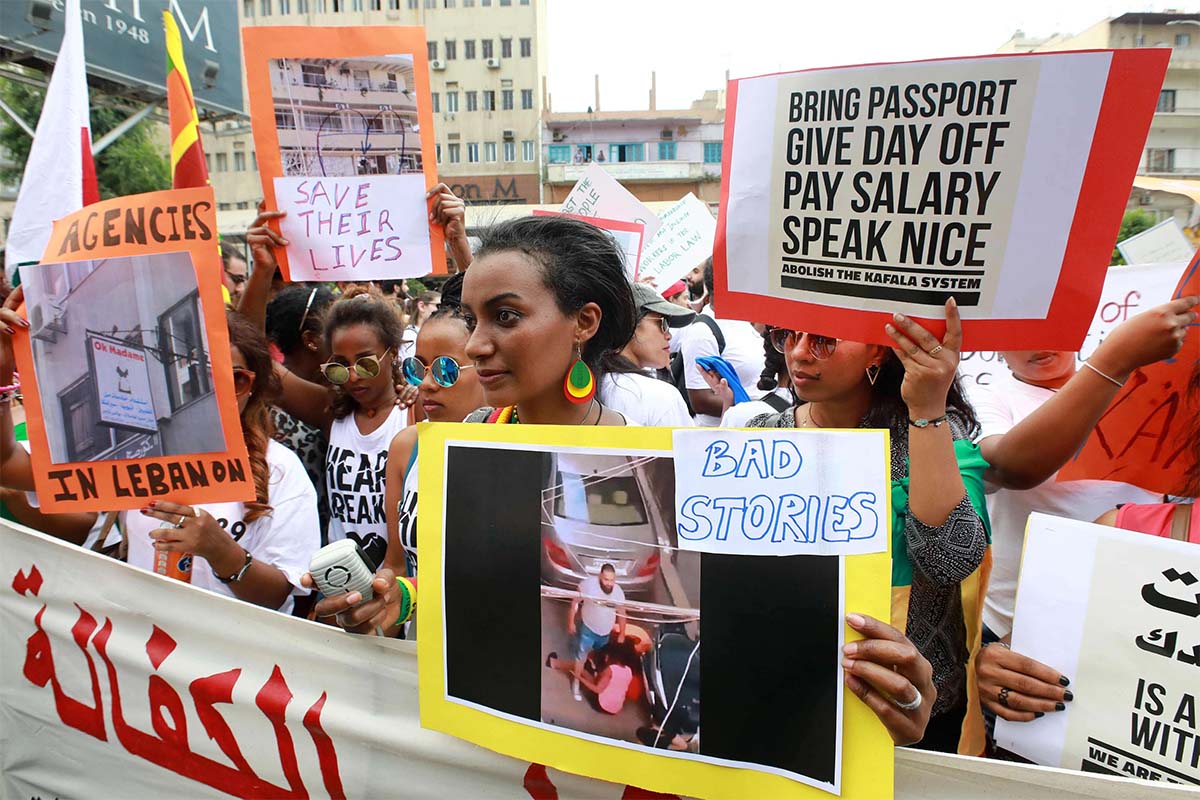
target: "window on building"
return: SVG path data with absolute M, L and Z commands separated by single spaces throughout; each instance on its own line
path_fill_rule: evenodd
M 514 91 L 511 89 L 504 89 L 501 93 L 502 110 L 514 110 Z
M 374 11 L 382 10 L 382 0 L 371 0 L 370 5 L 370 9 Z
M 297 0 L 297 12 L 300 14 L 309 14 L 309 0 Z
M 529 110 L 533 108 L 533 90 L 529 89 L 523 89 L 521 92 L 521 108 L 524 110 Z
M 483 39 L 481 42 L 481 54 L 482 58 L 486 59 L 494 57 L 494 43 L 492 39 Z
M 205 152 L 205 158 L 207 171 L 211 173 L 213 171 L 212 158 L 211 153 Z
M 59 393 L 59 401 L 65 428 L 68 460 L 75 462 L 91 460 L 113 446 L 112 438 L 114 429 L 100 424 L 99 413 L 96 403 L 96 390 L 91 376 L 86 374 Z
M 463 7 L 466 8 L 475 7 L 475 0 L 463 0 Z
M 511 6 L 512 4 L 512 0 L 499 0 L 499 5 L 503 7 Z
M 531 140 L 524 140 L 522 143 L 522 160 L 526 162 L 532 162 L 535 158 L 535 143 Z
M 218 211 L 227 211 L 232 209 L 232 205 L 229 203 L 218 203 Z
M 210 367 L 207 353 L 204 347 L 198 301 L 198 292 L 194 291 L 158 318 L 159 346 L 166 375 L 171 408 L 172 412 L 212 392 Z
M 479 143 L 472 142 L 467 144 L 467 159 L 468 163 L 479 163 Z
M 610 162 L 618 163 L 629 162 L 637 162 L 644 161 L 644 145 L 640 143 L 614 143 L 609 145 L 609 158 Z
M 241 201 L 236 204 L 236 208 L 239 210 L 245 210 L 249 209 L 249 202 L 245 201 Z
M 1186 33 L 1175 34 L 1175 47 L 1182 48 L 1190 47 L 1190 34 Z
M 278 5 L 280 15 L 287 15 L 291 13 L 290 0 L 278 0 Z
M 676 160 L 676 143 L 672 141 L 670 142 L 658 142 L 658 160 Z
M 494 90 L 485 90 L 483 93 L 483 111 L 494 111 L 496 107 L 496 99 Z
M 548 161 L 552 164 L 564 164 L 571 163 L 571 149 L 570 145 L 550 145 L 548 148 Z
M 1151 172 L 1173 172 L 1175 168 L 1174 160 L 1175 158 L 1175 148 L 1146 148 L 1146 171 Z
M 526 6 L 530 5 L 530 0 L 520 0 L 520 5 Z
M 510 163 L 516 161 L 516 147 L 514 141 L 503 141 L 503 160 Z
M 424 8 L 432 10 L 437 8 L 438 6 L 437 0 L 424 0 Z
M 417 10 L 420 4 L 418 0 L 407 0 L 407 8 L 410 10 Z
M 313 0 L 314 11 L 317 13 L 325 13 L 327 9 L 327 0 Z
M 363 11 L 363 0 L 352 0 L 352 11 Z
M 484 142 L 484 161 L 491 163 L 497 161 L 497 148 L 495 142 Z
M 465 92 L 466 106 L 466 111 L 473 112 L 478 110 L 478 92 L 473 90 Z
M 443 0 L 443 8 L 451 9 L 455 7 L 455 0 Z
M 250 154 L 251 166 L 251 170 L 257 172 L 258 168 L 257 160 L 255 151 L 251 151 Z
M 442 144 L 435 144 L 435 157 L 436 161 L 440 164 L 442 161 Z
M 254 0 L 243 0 L 243 17 L 254 17 Z
M 1167 90 L 1163 89 L 1160 93 L 1158 104 L 1156 110 L 1159 112 L 1176 112 L 1176 90 Z
M 484 7 L 490 7 L 492 4 L 492 0 L 480 0 L 480 5 Z
M 216 163 L 216 172 L 228 172 L 228 157 L 226 153 L 216 153 L 215 157 Z
M 325 75 L 325 66 L 316 64 L 302 64 L 301 69 L 302 83 L 307 86 L 322 86 L 326 84 Z
M 459 109 L 459 99 L 457 91 L 448 91 L 446 94 L 446 111 L 449 113 L 457 113 Z
M 704 142 L 704 163 L 721 163 L 722 159 L 722 152 L 723 142 Z
M 247 164 L 245 154 L 244 152 L 236 151 L 233 153 L 234 159 L 234 170 L 240 172 L 246 171 Z
M 295 129 L 296 125 L 293 113 L 290 109 L 276 109 L 275 114 L 275 122 L 277 129 Z
M 471 60 L 476 59 L 476 42 L 472 39 L 464 40 L 464 59 Z
M 446 60 L 455 60 L 457 56 L 457 48 L 455 40 L 445 40 L 444 45 Z
M 270 16 L 272 11 L 272 0 L 260 0 L 260 16 Z
M 519 42 L 520 48 L 520 57 L 530 57 L 532 54 L 532 39 L 527 37 L 522 37 Z
M 431 108 L 434 113 L 440 113 L 440 93 L 434 91 L 431 95 Z
M 448 157 L 449 163 L 455 164 L 461 162 L 461 145 L 457 143 L 450 143 L 448 146 Z
M 512 58 L 512 38 L 500 38 L 501 46 L 501 58 Z
M 431 60 L 437 60 L 438 56 L 438 43 L 435 41 L 428 41 L 427 46 L 428 58 Z

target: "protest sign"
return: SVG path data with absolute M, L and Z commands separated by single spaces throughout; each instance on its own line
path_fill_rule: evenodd
M 659 215 L 663 226 L 647 245 L 645 258 L 639 269 L 639 278 L 653 278 L 658 286 L 664 289 L 682 278 L 692 269 L 711 256 L 717 223 L 705 204 L 690 193 Z
M 1082 346 L 1077 352 L 1077 367 L 1092 354 L 1112 329 L 1136 315 L 1169 301 L 1185 267 L 1184 263 L 1165 263 L 1115 267 L 1108 268 L 1099 302 Z M 968 393 L 980 387 L 992 385 L 997 378 L 1010 374 L 1000 353 L 992 351 L 963 352 L 959 365 L 959 375 Z
M 1138 234 L 1117 243 L 1117 248 L 1128 264 L 1183 262 L 1189 262 L 1196 249 L 1188 240 L 1176 219 L 1172 217 Z
M 1134 372 L 1114 399 L 1080 452 L 1058 472 L 1058 480 L 1102 479 L 1123 481 L 1159 493 L 1192 496 L 1194 488 L 1187 485 L 1186 477 L 1195 466 L 1200 453 L 1193 426 L 1200 413 L 1200 399 L 1188 387 L 1200 358 L 1200 323 L 1193 322 L 1187 331 L 1180 351 L 1174 358 L 1149 365 Z M 1200 296 L 1200 257 L 1189 264 L 1171 297 Z
M 630 281 L 635 280 L 641 257 L 646 226 L 640 222 L 630 222 L 549 211 L 544 209 L 534 209 L 533 216 L 561 216 L 586 222 L 607 231 L 616 241 L 623 255 L 626 273 Z
M 1024 348 L 1078 349 L 1097 298 L 1170 55 L 1160 49 L 995 56 L 814 70 L 731 81 L 725 131 L 722 203 L 714 256 L 722 315 L 891 346 L 885 327 L 892 312 L 906 313 L 941 335 L 947 298 L 957 300 L 969 349 Z
M 128 799 L 258 797 L 371 798 L 395 795 L 397 776 L 402 776 L 406 799 L 581 800 L 679 800 L 678 795 L 657 795 L 622 784 L 608 783 L 505 757 L 419 726 L 417 657 L 414 643 L 344 633 L 337 629 L 278 614 L 154 575 L 0 520 L 5 547 L 0 550 L 0 797 L 120 797 Z M 1176 796 L 1169 786 L 1135 786 L 1108 777 L 895 748 L 897 800 L 981 800 L 1019 796 L 1025 800 L 1157 800 Z
M 674 498 L 679 548 L 700 552 L 763 556 L 810 555 L 852 555 L 887 551 L 890 510 L 889 444 L 887 431 L 791 431 L 675 430 L 673 442 L 676 468 Z
M 584 775 L 682 795 L 710 797 L 816 797 L 828 791 L 852 798 L 891 796 L 890 739 L 866 707 L 850 698 L 843 709 L 839 647 L 854 632 L 844 626 L 843 609 L 888 618 L 890 573 L 888 552 L 842 558 L 807 556 L 772 559 L 682 551 L 676 535 L 671 430 L 532 426 L 424 425 L 420 432 L 420 560 L 432 576 L 423 579 L 418 609 L 422 724 L 515 757 Z M 590 655 L 629 687 L 619 701 L 596 694 L 591 672 L 584 673 L 579 702 L 572 697 L 572 670 Z M 781 634 L 778 619 L 802 620 Z M 448 503 L 444 486 L 456 487 Z
M 564 213 L 588 217 L 600 217 L 608 219 L 637 222 L 644 225 L 646 239 L 654 238 L 662 223 L 658 217 L 598 164 L 593 163 L 586 170 L 584 176 L 575 185 L 564 201 L 560 210 Z
M 279 230 L 289 243 L 279 262 L 291 281 L 356 281 L 419 276 L 446 270 L 442 229 L 430 226 L 425 191 L 437 182 L 426 41 L 423 27 L 249 27 L 242 30 L 251 118 L 266 207 L 288 212 L 279 222 Z
M 92 205 L 55 223 L 42 263 L 21 268 L 29 329 L 15 336 L 17 365 L 23 379 L 35 481 L 42 510 L 53 512 L 135 509 L 154 497 L 188 503 L 241 501 L 255 496 L 235 395 L 227 328 L 224 313 L 212 189 L 205 187 L 123 197 Z
M 1069 676 L 1077 695 L 1064 712 L 1052 713 L 1028 723 L 997 722 L 997 744 L 1038 763 L 1170 783 L 1200 785 L 1200 755 L 1195 698 L 1200 657 L 1200 596 L 1195 585 L 1200 569 L 1200 548 L 1188 543 L 1034 513 L 1030 516 L 1024 548 L 1011 648 Z

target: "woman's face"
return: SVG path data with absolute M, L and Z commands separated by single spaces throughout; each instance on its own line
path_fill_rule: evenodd
M 788 373 L 797 396 L 806 402 L 824 402 L 844 397 L 860 390 L 861 385 L 867 380 L 866 369 L 872 364 L 882 363 L 883 347 L 843 340 L 838 342 L 833 352 L 828 358 L 818 359 L 810 352 L 810 334 L 798 334 L 787 338 L 784 355 Z
M 235 390 L 238 382 L 238 371 L 244 371 L 248 372 L 247 362 L 243 354 L 237 346 L 231 346 L 231 356 L 235 382 Z M 252 392 L 246 392 L 236 397 L 239 414 L 243 413 L 250 399 Z
M 1001 351 L 1001 355 L 1012 372 L 1017 378 L 1025 382 L 1038 385 L 1045 384 L 1062 384 L 1075 373 L 1075 352 L 1061 351 L 1041 350 L 1043 351 Z
M 416 341 L 416 356 L 426 367 L 430 367 L 438 357 L 449 356 L 460 365 L 459 378 L 453 386 L 443 387 L 434 380 L 432 369 L 426 369 L 424 377 L 419 387 L 420 402 L 427 418 L 435 422 L 460 422 L 473 411 L 485 405 L 486 401 L 477 376 L 477 370 L 470 367 L 470 359 L 466 356 L 465 347 L 469 333 L 463 320 L 445 317 L 432 320 L 422 327 Z
M 489 405 L 503 407 L 562 393 L 563 381 L 573 361 L 577 358 L 576 341 L 590 339 L 599 323 L 598 310 L 594 324 L 584 325 L 577 319 L 562 313 L 552 292 L 544 285 L 541 266 L 531 258 L 514 251 L 492 253 L 473 262 L 464 279 L 463 304 L 473 329 L 464 351 L 475 365 L 477 377 Z
M 392 365 L 397 353 L 387 349 L 371 325 L 356 324 L 334 330 L 331 337 L 330 361 L 340 363 L 349 367 L 349 380 L 340 387 L 361 406 L 372 408 L 380 406 L 394 394 L 394 381 Z M 380 361 L 380 373 L 373 378 L 361 378 L 353 367 L 359 358 L 374 356 Z
M 643 368 L 663 369 L 669 365 L 670 357 L 669 343 L 671 338 L 670 331 L 663 328 L 664 316 L 650 311 L 637 323 L 630 348 L 638 365 Z

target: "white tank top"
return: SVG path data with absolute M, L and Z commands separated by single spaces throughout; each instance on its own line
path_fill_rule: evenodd
M 330 511 L 329 542 L 350 538 L 357 542 L 376 567 L 382 565 L 387 547 L 387 539 L 384 488 L 388 450 L 393 436 L 407 425 L 407 411 L 394 406 L 387 419 L 374 431 L 366 435 L 360 432 L 352 414 L 333 422 L 330 430 L 328 456 L 326 462 L 326 484 Z
M 417 577 L 417 508 L 418 486 L 418 447 L 414 444 L 409 463 L 405 466 L 403 494 L 399 504 L 399 534 L 410 576 Z

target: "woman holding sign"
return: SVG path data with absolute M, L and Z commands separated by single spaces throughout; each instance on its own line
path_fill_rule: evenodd
M 979 643 L 979 584 L 989 542 L 982 479 L 986 465 L 970 438 L 978 424 L 955 379 L 963 331 L 954 300 L 946 304 L 947 332 L 942 343 L 909 318 L 896 314 L 886 329 L 894 347 L 856 343 L 808 332 L 776 328 L 770 332 L 772 344 L 784 355 L 798 405 L 781 413 L 758 416 L 747 423 L 750 427 L 813 428 L 887 428 L 891 431 L 893 498 L 893 622 L 905 626 L 909 636 L 932 666 L 937 697 L 921 747 L 946 752 L 957 752 L 965 721 L 975 722 L 975 714 L 968 715 L 968 660 Z M 971 727 L 970 753 L 982 752 L 982 731 Z

